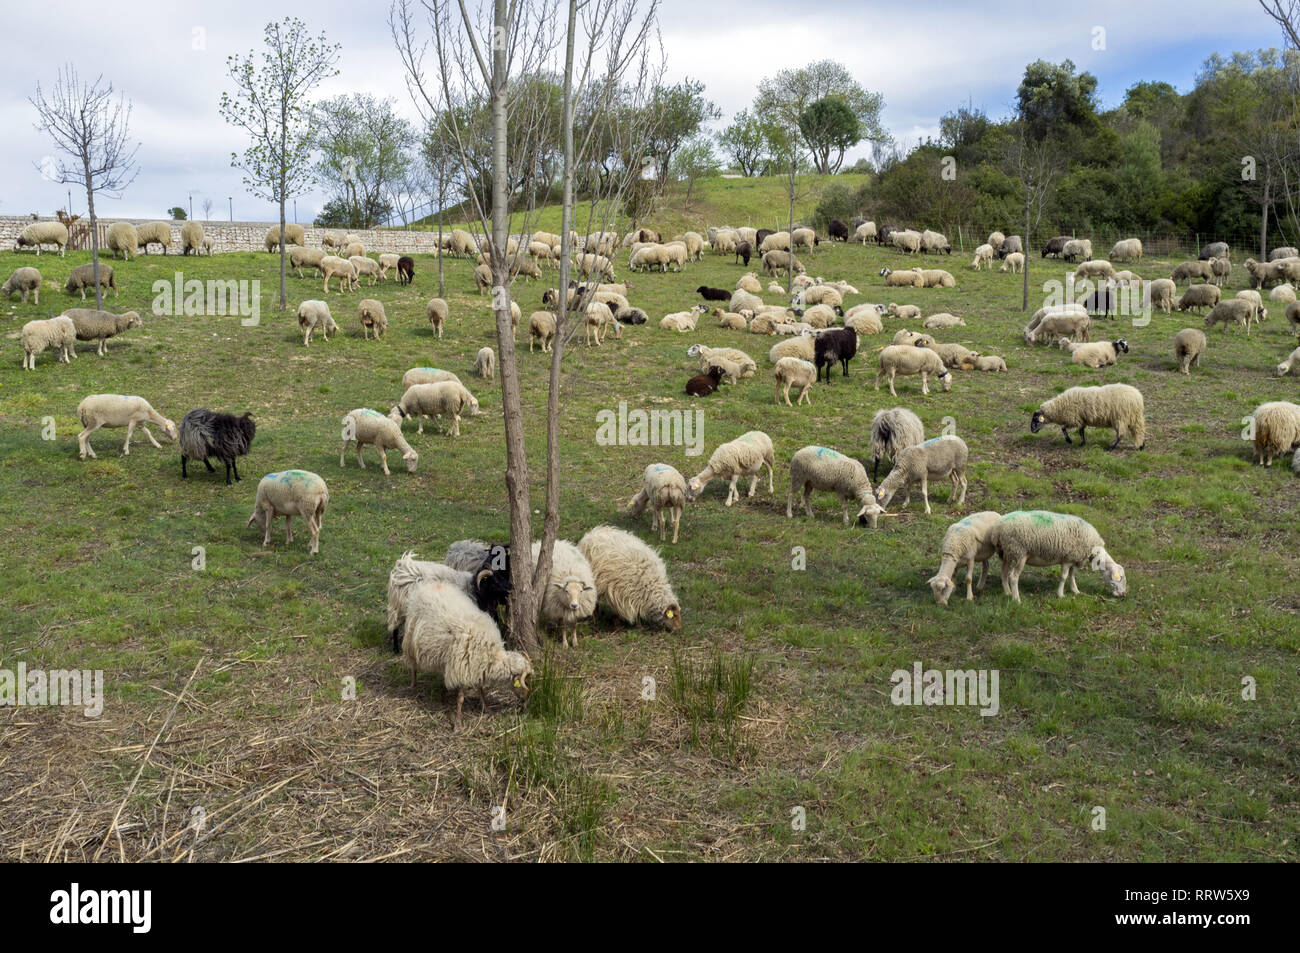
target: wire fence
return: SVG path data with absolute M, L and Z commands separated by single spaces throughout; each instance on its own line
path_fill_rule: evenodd
M 1105 258 L 1116 241 L 1136 237 L 1142 241 L 1144 255 L 1165 258 L 1196 258 L 1207 244 L 1226 241 L 1234 258 L 1261 257 L 1259 233 L 1237 232 L 1162 232 L 1138 230 L 1121 231 L 1107 228 L 1051 230 L 1040 227 L 1024 244 L 1028 255 L 1040 255 L 1049 240 L 1057 235 L 1091 239 L 1094 258 Z M 978 226 L 968 223 L 949 225 L 944 233 L 952 244 L 955 253 L 973 253 L 975 248 L 984 243 L 993 231 L 1000 230 L 1006 235 L 1019 234 L 1020 230 L 1013 227 Z M 1270 232 L 1268 250 L 1297 242 Z

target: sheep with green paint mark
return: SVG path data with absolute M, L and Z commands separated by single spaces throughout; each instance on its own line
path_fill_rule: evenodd
M 793 503 L 796 492 L 802 493 L 802 507 L 811 518 L 814 514 L 809 500 L 813 490 L 830 491 L 842 501 L 844 525 L 851 525 L 849 510 L 851 502 L 861 505 L 856 517 L 859 525 L 866 525 L 869 520 L 873 529 L 877 528 L 878 516 L 885 511 L 875 499 L 871 483 L 861 462 L 829 448 L 818 446 L 805 446 L 795 453 L 790 462 L 791 487 L 787 497 L 786 518 L 793 518 Z
M 272 521 L 279 516 L 285 516 L 286 544 L 293 541 L 291 522 L 293 515 L 306 519 L 312 541 L 309 552 L 314 556 L 318 551 L 323 515 L 329 501 L 328 489 L 324 480 L 316 474 L 301 469 L 266 474 L 259 483 L 253 512 L 246 525 L 256 525 L 264 531 L 263 547 L 269 544 Z
M 409 472 L 416 472 L 419 455 L 405 439 L 398 424 L 379 412 L 369 408 L 358 408 L 349 412 L 343 419 L 343 438 L 340 456 L 340 467 L 345 467 L 345 455 L 350 443 L 355 445 L 358 467 L 365 468 L 361 449 L 368 444 L 378 451 L 384 476 L 391 476 L 386 459 L 387 450 L 398 449 Z
M 1067 580 L 1074 594 L 1080 593 L 1074 578 L 1076 570 L 1086 566 L 1099 573 L 1114 596 L 1122 597 L 1127 593 L 1126 575 L 1123 567 L 1110 556 L 1098 531 L 1088 522 L 1076 516 L 1046 511 L 1015 511 L 1000 518 L 989 531 L 989 540 L 1000 559 L 1003 591 L 1019 603 L 1018 581 L 1025 566 L 1061 566 L 1061 579 L 1057 590 L 1058 598 L 1063 598 Z

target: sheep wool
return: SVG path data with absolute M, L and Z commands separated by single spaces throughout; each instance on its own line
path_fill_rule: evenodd
M 264 531 L 263 547 L 269 544 L 272 521 L 280 515 L 285 516 L 286 544 L 292 543 L 291 519 L 296 515 L 306 520 L 312 540 L 309 552 L 313 555 L 318 554 L 323 515 L 329 500 L 328 488 L 324 480 L 315 473 L 301 470 L 290 470 L 268 474 L 263 477 L 257 488 L 254 510 L 246 525 L 256 525 Z
M 563 645 L 567 647 L 571 636 L 573 645 L 577 645 L 577 626 L 579 622 L 591 618 L 595 610 L 597 599 L 597 584 L 592 568 L 584 554 L 571 541 L 556 539 L 553 546 L 551 568 L 545 593 L 538 605 L 538 624 L 559 628 Z M 533 567 L 537 566 L 541 543 L 537 541 L 532 544 Z
M 983 591 L 985 587 L 989 560 L 994 554 L 994 548 L 990 539 L 991 530 L 1001 517 L 999 513 L 992 511 L 980 511 L 950 525 L 945 533 L 941 547 L 941 564 L 936 574 L 928 582 L 936 604 L 946 606 L 956 587 L 955 572 L 962 565 L 967 566 L 966 585 L 966 600 L 974 600 L 972 582 L 976 562 L 982 564 L 978 588 Z
M 796 492 L 802 493 L 802 507 L 810 518 L 813 514 L 810 499 L 813 490 L 829 491 L 837 495 L 842 504 L 844 525 L 851 525 L 850 504 L 860 505 L 856 518 L 859 524 L 865 526 L 869 520 L 873 530 L 877 527 L 878 516 L 884 511 L 875 498 L 871 483 L 861 462 L 829 448 L 818 446 L 806 446 L 795 453 L 790 462 L 791 487 L 787 497 L 786 518 L 793 518 L 793 503 Z
M 315 331 L 320 328 L 324 341 L 328 341 L 330 332 L 337 332 L 338 328 L 330 313 L 328 305 L 325 301 L 312 299 L 301 302 L 296 315 L 299 326 L 303 333 L 304 346 L 308 346 Z
M 59 351 L 58 361 L 64 363 L 70 363 L 70 356 L 75 357 L 76 328 L 71 318 L 61 316 L 49 319 L 35 319 L 24 324 L 20 333 L 20 339 L 24 352 L 22 365 L 24 369 L 34 370 L 37 355 L 47 349 L 53 349 Z
M 749 431 L 734 440 L 720 445 L 714 450 L 704 470 L 692 477 L 688 485 L 688 499 L 698 499 L 705 486 L 714 478 L 731 479 L 725 505 L 730 506 L 741 497 L 736 484 L 741 476 L 749 476 L 751 480 L 748 495 L 751 499 L 755 494 L 757 485 L 763 466 L 767 466 L 769 481 L 769 493 L 774 492 L 773 480 L 774 452 L 770 436 L 760 431 Z
M 475 366 L 475 370 L 482 379 L 489 380 L 494 379 L 496 360 L 495 353 L 491 347 L 485 346 L 479 350 L 476 356 Z
M 1174 339 L 1174 350 L 1179 369 L 1183 374 L 1188 375 L 1190 366 L 1195 365 L 1199 367 L 1199 360 L 1207 345 L 1207 338 L 1203 331 L 1195 328 L 1186 328 L 1177 333 Z
M 1283 376 L 1287 375 L 1293 366 L 1300 362 L 1300 347 L 1297 347 L 1290 353 L 1284 361 L 1278 364 L 1277 371 L 1279 376 Z
M 134 225 L 126 222 L 118 222 L 109 227 L 107 234 L 106 245 L 115 258 L 120 253 L 126 261 L 139 253 L 140 238 L 137 230 Z
M 681 630 L 682 614 L 680 604 L 671 587 L 663 560 L 657 552 L 633 534 L 611 526 L 603 525 L 592 529 L 579 540 L 578 547 L 594 574 L 597 602 L 631 625 L 652 625 L 672 631 Z
M 130 311 L 120 314 L 92 309 L 76 308 L 66 310 L 63 314 L 72 320 L 76 328 L 76 339 L 82 341 L 98 341 L 96 352 L 100 357 L 106 355 L 106 340 L 127 330 L 144 326 L 138 312 Z
M 171 224 L 167 222 L 153 222 L 136 226 L 141 250 L 147 254 L 149 244 L 159 244 L 161 252 L 165 255 L 172 242 Z
M 930 479 L 947 479 L 952 483 L 951 502 L 956 507 L 964 502 L 967 486 L 966 472 L 969 450 L 964 440 L 956 435 L 944 435 L 900 450 L 894 460 L 893 468 L 875 492 L 881 507 L 886 507 L 900 488 L 905 492 L 904 507 L 910 503 L 911 486 L 919 482 L 927 516 L 932 512 L 928 499 L 928 483 Z
M 34 303 L 39 305 L 39 297 L 42 278 L 38 269 L 31 267 L 20 267 L 13 272 L 0 288 L 0 293 L 7 297 L 16 292 L 21 294 L 22 303 L 26 304 L 29 293 L 34 295 Z
M 382 337 L 387 327 L 387 319 L 383 304 L 375 299 L 363 299 L 359 302 L 358 316 L 365 338 L 369 339 L 370 331 L 374 331 L 376 341 Z
M 452 416 L 452 424 L 448 431 L 450 436 L 460 436 L 459 425 L 462 411 L 468 410 L 471 417 L 479 414 L 479 402 L 459 381 L 443 381 L 434 383 L 417 384 L 410 386 L 390 412 L 389 417 L 399 422 L 406 417 L 416 417 L 418 422 L 418 433 L 423 434 L 423 421 L 425 417 L 439 417 L 444 414 Z
M 455 373 L 432 367 L 414 367 L 404 373 L 401 383 L 404 390 L 416 384 L 429 383 L 436 383 L 444 381 L 454 381 L 461 384 L 460 379 Z
M 937 353 L 926 346 L 906 345 L 889 345 L 882 350 L 880 356 L 880 367 L 874 388 L 879 390 L 881 382 L 887 378 L 891 395 L 897 396 L 894 384 L 897 374 L 911 375 L 920 374 L 922 379 L 922 394 L 929 394 L 928 377 L 934 375 L 941 384 L 945 392 L 951 390 L 952 376 Z
M 1090 523 L 1076 516 L 1045 511 L 1015 511 L 1000 518 L 989 531 L 989 540 L 1000 559 L 1003 590 L 1016 601 L 1020 601 L 1018 582 L 1025 565 L 1063 567 L 1057 597 L 1063 598 L 1067 580 L 1074 594 L 1079 592 L 1075 579 L 1075 570 L 1087 566 L 1101 574 L 1113 596 L 1122 597 L 1127 593 L 1126 575 L 1123 567 L 1110 556 L 1100 535 Z
M 195 221 L 187 221 L 181 225 L 181 235 L 183 255 L 187 255 L 192 252 L 197 255 L 201 254 L 204 250 L 205 235 L 202 225 Z
M 62 222 L 54 221 L 34 223 L 25 227 L 15 240 L 15 251 L 24 247 L 35 247 L 37 256 L 41 255 L 42 245 L 51 244 L 57 247 L 61 257 L 65 256 L 66 249 L 69 239 L 69 233 L 67 228 Z
M 774 395 L 774 402 L 779 404 L 783 393 L 787 406 L 793 406 L 788 395 L 792 386 L 799 387 L 796 404 L 802 404 L 806 402 L 811 406 L 809 391 L 818 378 L 818 370 L 815 364 L 798 357 L 789 356 L 780 358 L 775 362 L 774 375 L 775 380 Z
M 409 473 L 416 472 L 419 455 L 405 439 L 398 424 L 379 412 L 369 408 L 359 408 L 351 411 L 343 418 L 343 436 L 340 457 L 340 467 L 345 467 L 345 455 L 350 443 L 355 445 L 357 463 L 360 468 L 365 468 L 362 452 L 363 446 L 371 445 L 378 451 L 384 476 L 392 476 L 387 464 L 386 454 L 389 449 L 398 449 Z
M 873 479 L 877 478 L 879 461 L 883 457 L 893 461 L 901 450 L 909 446 L 919 445 L 925 441 L 923 424 L 919 417 L 911 411 L 902 407 L 877 410 L 872 420 L 870 435 L 870 446 L 873 458 Z
M 1263 466 L 1271 466 L 1275 458 L 1291 452 L 1300 446 L 1300 406 L 1285 400 L 1260 404 L 1252 413 L 1253 441 L 1256 460 Z
M 1071 443 L 1069 432 L 1071 428 L 1078 428 L 1082 446 L 1086 443 L 1085 427 L 1089 426 L 1113 428 L 1117 436 L 1108 449 L 1114 449 L 1123 437 L 1128 437 L 1139 451 L 1145 444 L 1144 402 L 1142 392 L 1128 384 L 1109 384 L 1095 387 L 1073 387 L 1043 403 L 1031 418 L 1031 432 L 1037 433 L 1047 422 L 1061 426 L 1066 442 Z

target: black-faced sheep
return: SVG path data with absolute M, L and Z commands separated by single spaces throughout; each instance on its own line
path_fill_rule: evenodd
M 856 355 L 858 341 L 856 332 L 848 328 L 837 328 L 825 331 L 817 336 L 814 341 L 815 365 L 820 379 L 822 367 L 825 366 L 826 381 L 829 385 L 831 369 L 837 361 L 842 365 L 842 376 L 847 377 L 849 361 Z

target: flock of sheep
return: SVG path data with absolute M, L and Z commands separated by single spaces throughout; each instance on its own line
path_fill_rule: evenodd
M 845 308 L 845 299 L 861 293 L 850 283 L 810 277 L 796 253 L 823 241 L 811 227 L 787 231 L 719 227 L 669 238 L 647 228 L 571 237 L 577 281 L 564 291 L 591 347 L 651 319 L 628 299 L 632 284 L 616 282 L 615 257 L 625 250 L 629 271 L 682 271 L 709 251 L 745 265 L 757 255 L 780 303 L 768 304 L 758 271 L 742 273 L 734 288 L 696 288 L 703 302 L 659 318 L 660 330 L 694 334 L 707 314 L 719 330 L 782 338 L 769 348 L 776 404 L 811 404 L 811 389 L 839 366 L 844 379 L 860 352 L 860 337 L 884 333 L 886 320 L 905 323 L 879 352 L 875 387 L 917 375 L 924 396 L 932 379 L 948 392 L 958 371 L 1007 372 L 1005 358 L 936 339 L 932 333 L 967 326 L 963 317 L 907 303 L 861 303 Z M 1290 328 L 1300 331 L 1300 313 L 1290 281 L 1300 282 L 1300 257 L 1293 248 L 1277 249 L 1267 262 L 1245 261 L 1252 288 L 1220 300 L 1232 267 L 1227 246 L 1208 245 L 1199 259 L 1152 280 L 1114 268 L 1111 261 L 1142 262 L 1140 240 L 1117 241 L 1107 259 L 1093 259 L 1090 240 L 1061 236 L 1046 243 L 1041 255 L 1075 262 L 1081 300 L 1040 308 L 1023 331 L 1026 343 L 1056 343 L 1074 363 L 1097 368 L 1114 365 L 1130 351 L 1126 340 L 1090 341 L 1093 318 L 1113 315 L 1124 298 L 1148 308 L 1206 311 L 1205 328 L 1224 322 L 1249 330 L 1269 315 L 1260 290 L 1283 302 Z M 458 719 L 466 692 L 505 686 L 526 695 L 532 666 L 502 640 L 499 608 L 510 603 L 510 555 L 506 547 L 465 539 L 452 545 L 441 563 L 405 554 L 394 565 L 388 585 L 388 629 L 413 673 L 435 670 L 456 694 Z M 918 487 L 928 515 L 930 481 L 949 481 L 953 506 L 965 503 L 969 447 L 951 432 L 927 439 L 921 419 L 906 407 L 879 409 L 871 424 L 872 468 L 828 446 L 803 446 L 790 457 L 786 516 L 793 517 L 797 495 L 809 517 L 813 490 L 840 498 L 844 522 L 875 526 L 901 492 L 905 508 Z M 558 540 L 538 622 L 576 644 L 578 626 L 601 606 L 627 623 L 679 630 L 683 616 L 661 555 L 629 532 L 601 525 L 576 542 Z M 1098 572 L 1113 596 L 1127 593 L 1126 575 L 1092 525 L 1077 517 L 1051 512 L 984 510 L 952 523 L 942 538 L 939 572 L 929 580 L 935 602 L 947 605 L 959 567 L 967 566 L 967 599 L 973 598 L 974 567 L 999 556 L 1004 591 L 1017 601 L 1024 566 L 1061 566 L 1060 596 L 1083 567 Z M 157 448 L 149 423 L 180 445 L 182 461 L 224 462 L 227 486 L 240 479 L 236 460 L 249 452 L 256 430 L 251 418 L 194 409 L 177 426 L 138 395 L 89 395 L 78 405 L 80 457 L 95 456 L 89 438 L 102 427 L 126 427 L 125 454 L 137 426 Z M 345 414 L 341 467 L 351 446 L 363 468 L 362 448 L 374 447 L 388 477 L 387 451 L 397 450 L 408 471 L 415 472 L 420 455 L 402 433 L 405 419 L 447 418 L 447 434 L 459 436 L 461 417 L 479 414 L 479 402 L 454 372 L 415 366 L 402 377 L 402 394 L 386 413 L 362 406 Z M 716 478 L 727 482 L 726 507 L 740 499 L 739 481 L 747 477 L 752 498 L 766 469 L 768 493 L 774 493 L 775 448 L 769 435 L 755 429 L 715 447 L 702 471 L 689 478 L 662 461 L 646 467 L 630 512 L 651 512 L 651 530 L 677 543 L 684 509 Z M 1112 429 L 1139 450 L 1145 446 L 1146 410 L 1142 392 L 1127 384 L 1073 387 L 1042 403 L 1029 421 L 1032 433 L 1052 424 L 1085 440 L 1088 427 Z M 408 255 L 367 256 L 358 236 L 326 236 L 320 249 L 306 248 L 301 226 L 289 226 L 283 236 L 294 271 L 312 270 L 339 294 L 385 281 L 391 269 L 403 285 L 414 281 L 414 259 Z M 23 368 L 35 369 L 37 354 L 53 349 L 64 364 L 76 356 L 75 341 L 96 341 L 101 357 L 108 339 L 143 324 L 140 316 L 73 307 L 55 318 L 28 322 L 22 329 Z M 289 543 L 293 516 L 305 519 L 316 554 L 330 490 L 318 473 L 288 468 L 260 480 L 251 517 L 269 544 L 272 521 L 283 515 Z M 757 375 L 758 363 L 741 348 L 697 343 L 686 350 L 701 372 L 687 380 L 685 394 L 702 399 Z M 875 242 L 908 256 L 951 254 L 951 243 L 939 232 L 835 221 L 829 227 L 829 240 Z M 1264 465 L 1300 446 L 1300 406 L 1279 400 L 1261 405 L 1253 414 L 1256 455 Z M 510 239 L 508 266 L 515 279 L 536 278 L 559 262 L 560 236 L 536 232 Z M 996 232 L 976 249 L 971 268 L 1024 269 L 1024 240 Z M 108 249 L 127 260 L 150 243 L 170 245 L 171 228 L 120 224 L 109 228 Z M 446 235 L 441 252 L 468 260 L 480 293 L 493 284 L 486 256 L 475 236 L 457 228 Z M 884 289 L 953 288 L 958 279 L 943 268 L 881 268 Z M 306 347 L 339 331 L 327 300 L 307 298 L 294 312 Z M 526 323 L 531 345 L 549 353 L 556 335 L 558 290 L 550 287 Z M 1186 327 L 1173 340 L 1178 370 L 1188 375 L 1208 347 L 1204 330 Z M 382 302 L 366 297 L 357 306 L 357 324 L 365 337 L 382 338 L 389 322 Z M 16 247 L 67 246 L 67 229 L 57 223 L 36 223 L 20 236 Z M 40 272 L 16 268 L 0 292 L 40 295 Z M 451 313 L 447 301 L 433 297 L 425 308 L 431 331 L 440 340 Z M 181 229 L 186 253 L 211 253 L 212 245 L 196 222 Z M 484 346 L 474 368 L 485 381 L 495 377 L 495 353 Z M 93 279 L 81 265 L 68 277 L 67 290 L 84 292 Z M 100 283 L 116 291 L 111 265 L 100 265 Z M 1300 358 L 1298 347 L 1276 369 L 1284 376 Z M 891 472 L 873 489 L 881 458 L 891 461 Z M 279 227 L 266 234 L 267 252 L 281 247 Z M 512 324 L 520 325 L 523 311 L 512 301 Z

